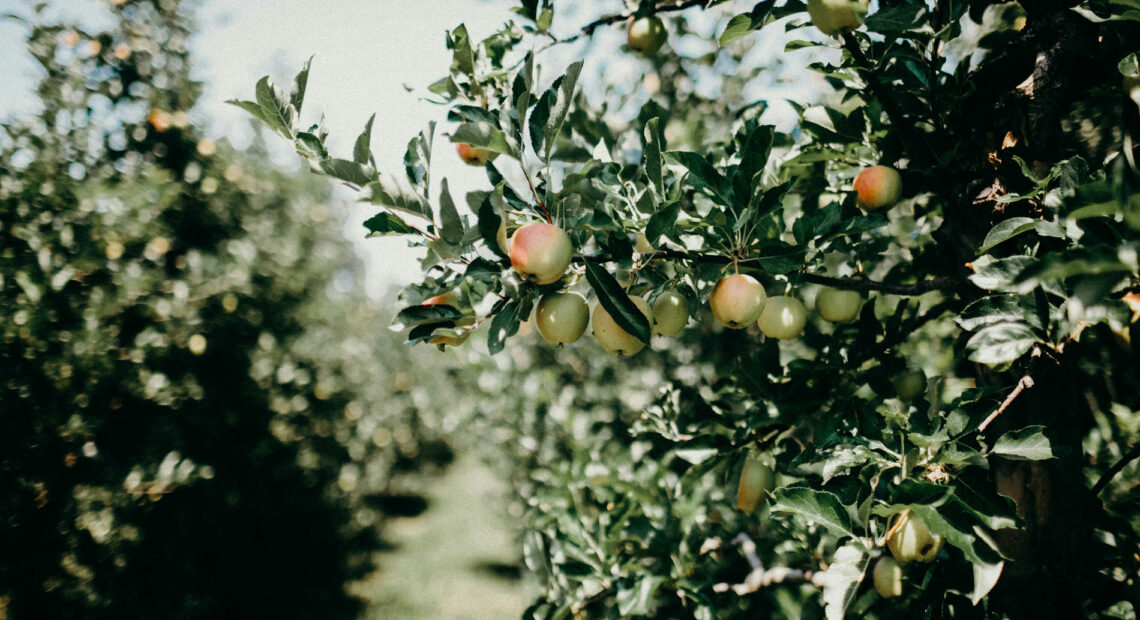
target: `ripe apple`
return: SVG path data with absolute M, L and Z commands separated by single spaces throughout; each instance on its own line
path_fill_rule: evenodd
M 646 55 L 651 55 L 657 52 L 667 39 L 667 30 L 663 21 L 655 15 L 651 15 L 631 20 L 627 30 L 627 44 L 631 49 Z
M 751 452 L 746 458 L 741 470 L 741 474 L 738 486 L 737 499 L 737 508 L 745 512 L 753 512 L 759 503 L 765 499 L 765 494 L 773 488 L 775 477 L 774 471 L 764 455 L 757 452 Z
M 469 144 L 463 143 L 457 143 L 457 151 L 460 158 L 469 165 L 476 166 L 483 166 L 489 161 L 493 161 L 500 153 L 485 149 L 474 147 Z
M 723 325 L 732 329 L 742 329 L 758 319 L 765 306 L 766 296 L 763 286 L 752 276 L 743 274 L 735 274 L 721 279 L 712 292 L 709 299 L 710 308 L 715 318 Z
M 931 562 L 942 548 L 944 541 L 943 537 L 932 534 L 922 520 L 911 512 L 904 512 L 897 518 L 902 520 L 902 524 L 886 542 L 895 559 L 900 563 L 915 561 L 925 563 Z
M 902 580 L 903 572 L 900 564 L 890 557 L 883 556 L 877 562 L 873 570 L 874 586 L 882 598 L 891 598 L 902 595 Z
M 652 308 L 653 319 L 652 323 L 653 333 L 658 335 L 671 336 L 675 335 L 681 331 L 687 323 L 689 318 L 687 298 L 674 289 L 670 289 L 660 294 L 654 302 Z
M 593 326 L 593 334 L 601 346 L 608 351 L 623 356 L 632 356 L 644 348 L 646 344 L 620 327 L 605 308 L 599 303 L 594 309 L 592 318 Z M 653 324 L 653 315 L 648 303 L 639 297 L 630 297 L 632 301 L 648 320 L 651 325 Z
M 856 176 L 853 186 L 857 196 L 857 205 L 863 210 L 875 210 L 894 205 L 901 196 L 901 178 L 898 172 L 892 167 L 878 165 L 865 168 Z
M 823 319 L 830 322 L 839 323 L 846 323 L 851 321 L 858 315 L 862 302 L 862 295 L 856 291 L 824 287 L 816 297 L 816 308 Z
M 766 336 L 781 339 L 790 339 L 795 338 L 801 334 L 806 320 L 806 308 L 797 298 L 789 296 L 775 296 L 768 299 L 758 320 L 759 328 Z
M 519 275 L 525 279 L 541 284 L 553 283 L 561 278 L 571 262 L 573 249 L 569 236 L 557 226 L 542 221 L 528 224 L 517 230 L 511 240 L 509 256 L 512 266 Z
M 862 24 L 868 9 L 868 0 L 807 0 L 807 9 L 813 24 L 825 35 L 832 36 L 857 29 Z
M 562 345 L 576 342 L 585 331 L 589 317 L 589 310 L 585 299 L 582 295 L 572 292 L 550 293 L 543 296 L 536 307 L 535 320 L 538 330 L 547 341 L 553 344 Z
M 922 395 L 926 388 L 926 377 L 924 373 L 921 369 L 910 369 L 898 376 L 893 380 L 897 398 L 905 402 L 911 401 Z

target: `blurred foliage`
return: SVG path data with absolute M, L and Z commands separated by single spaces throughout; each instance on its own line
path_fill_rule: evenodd
M 326 186 L 274 169 L 260 144 L 243 153 L 205 136 L 189 122 L 200 86 L 189 79 L 191 20 L 178 2 L 111 2 L 112 28 L 96 32 L 27 15 L 28 49 L 41 65 L 40 114 L 0 125 L 0 368 L 0 614 L 0 618 L 353 618 L 361 607 L 344 586 L 370 572 L 384 515 L 420 510 L 414 477 L 450 462 L 451 450 L 432 429 L 439 422 L 419 412 L 447 394 L 413 379 L 418 357 L 382 326 L 390 320 L 364 297 L 356 264 Z

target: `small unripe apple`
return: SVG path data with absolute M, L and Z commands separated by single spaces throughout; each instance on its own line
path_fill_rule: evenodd
M 681 331 L 687 323 L 689 318 L 687 298 L 674 289 L 670 289 L 657 297 L 653 304 L 652 309 L 653 320 L 652 325 L 653 333 L 658 335 L 671 336 L 675 335 Z
M 944 541 L 943 537 L 932 534 L 922 520 L 911 512 L 904 512 L 897 518 L 903 521 L 887 541 L 887 545 L 895 559 L 900 563 L 915 561 L 923 563 L 931 562 L 942 548 Z
M 824 320 L 835 323 L 846 323 L 851 321 L 858 315 L 862 302 L 862 295 L 857 291 L 838 289 L 827 287 L 821 290 L 816 298 L 816 309 Z
M 924 373 L 921 369 L 911 369 L 898 376 L 893 380 L 897 398 L 905 402 L 911 401 L 917 398 L 923 394 L 926 388 L 926 377 Z
M 594 309 L 592 319 L 594 336 L 601 346 L 609 352 L 624 356 L 631 356 L 642 350 L 646 344 L 620 327 L 605 308 L 599 303 Z M 639 297 L 631 297 L 632 302 L 642 313 L 652 326 L 653 320 L 652 313 L 648 303 Z
M 856 176 L 853 186 L 857 196 L 857 206 L 865 210 L 875 210 L 892 206 L 900 199 L 902 187 L 900 174 L 892 167 L 877 165 L 866 168 Z
M 768 337 L 782 339 L 790 339 L 798 337 L 802 332 L 806 319 L 806 308 L 797 298 L 789 296 L 776 296 L 768 298 L 758 321 L 759 329 Z
M 883 598 L 899 597 L 902 593 L 902 578 L 903 574 L 902 567 L 893 558 L 882 556 L 877 562 L 873 570 L 874 587 Z
M 813 24 L 825 35 L 832 36 L 857 29 L 862 24 L 868 9 L 868 0 L 807 0 L 807 9 Z
M 507 231 L 506 222 L 506 218 L 500 218 L 500 225 L 497 231 L 496 237 L 496 241 L 499 247 L 504 254 L 509 254 L 509 249 Z
M 742 466 L 737 495 L 737 509 L 747 512 L 753 512 L 759 503 L 765 499 L 765 493 L 773 488 L 775 477 L 774 471 L 764 455 L 758 452 L 751 452 L 746 458 Z
M 643 54 L 648 55 L 656 53 L 667 39 L 667 30 L 663 20 L 653 15 L 631 20 L 627 30 L 627 43 L 630 48 Z
M 758 319 L 765 306 L 766 296 L 763 286 L 752 276 L 743 274 L 735 274 L 721 279 L 712 292 L 709 299 L 710 308 L 715 318 L 723 325 L 732 329 L 743 329 Z
M 535 314 L 535 320 L 538 330 L 549 343 L 560 345 L 572 343 L 578 340 L 585 331 L 589 317 L 589 310 L 585 299 L 582 295 L 572 292 L 550 293 L 542 297 L 537 306 Z
M 517 230 L 511 240 L 509 253 L 512 266 L 519 275 L 528 280 L 541 284 L 553 283 L 563 276 L 571 261 L 573 249 L 569 236 L 557 226 L 543 222 L 528 224 Z
M 474 147 L 469 144 L 463 143 L 457 143 L 457 151 L 460 158 L 469 165 L 476 166 L 483 166 L 489 161 L 493 161 L 500 153 L 485 149 Z

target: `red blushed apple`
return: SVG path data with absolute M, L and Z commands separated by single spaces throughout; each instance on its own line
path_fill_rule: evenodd
M 857 194 L 857 205 L 864 210 L 875 210 L 892 206 L 901 198 L 901 177 L 895 169 L 887 166 L 872 166 L 861 171 L 854 180 L 854 189 Z
M 488 161 L 492 161 L 500 154 L 486 149 L 477 148 L 465 143 L 457 143 L 457 151 L 460 158 L 469 165 L 476 166 L 484 166 Z
M 710 308 L 715 318 L 723 325 L 732 329 L 743 329 L 758 319 L 764 308 L 766 296 L 763 286 L 752 276 L 741 274 L 736 274 L 720 279 L 709 298 Z
M 572 259 L 573 246 L 568 235 L 558 227 L 544 222 L 530 223 L 517 230 L 511 240 L 509 256 L 512 266 L 519 275 L 525 279 L 540 284 L 548 284 L 557 281 L 564 275 Z

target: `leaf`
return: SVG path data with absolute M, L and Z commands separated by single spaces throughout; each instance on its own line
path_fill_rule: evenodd
M 401 330 L 410 327 L 440 323 L 453 323 L 464 316 L 455 306 L 437 304 L 435 305 L 417 305 L 404 308 L 395 317 L 392 324 L 393 329 Z
M 549 119 L 546 128 L 544 140 L 544 159 L 549 162 L 553 144 L 560 132 L 569 111 L 574 89 L 584 62 L 580 60 L 569 66 L 559 85 L 556 100 L 551 102 Z
M 466 74 L 475 79 L 474 70 L 475 61 L 474 58 L 474 52 L 472 48 L 466 26 L 462 24 L 450 33 L 448 38 L 449 46 L 453 51 L 453 58 L 451 68 L 452 71 Z
M 440 236 L 449 243 L 456 245 L 462 241 L 464 233 L 464 225 L 459 215 L 455 204 L 449 192 L 447 180 L 445 177 L 441 182 L 439 201 L 440 205 Z
M 667 204 L 651 216 L 647 225 L 645 234 L 647 239 L 650 244 L 655 246 L 658 240 L 662 235 L 666 235 L 672 233 L 680 213 L 681 203 L 678 199 L 672 202 Z
M 369 165 L 363 165 L 356 162 L 337 158 L 327 158 L 316 163 L 318 172 L 362 187 L 372 182 L 377 176 L 375 170 Z
M 825 527 L 838 535 L 855 537 L 850 515 L 840 502 L 839 498 L 830 492 L 818 491 L 804 487 L 785 487 L 774 491 L 776 500 L 771 510 L 796 513 Z
M 430 164 L 435 125 L 434 121 L 428 123 L 426 131 L 422 131 L 410 140 L 406 149 L 403 161 L 406 175 L 413 188 L 417 188 L 425 201 L 429 199 L 430 181 Z
M 965 347 L 971 361 L 992 366 L 1015 361 L 1029 351 L 1040 339 L 1030 327 L 1022 323 L 1002 323 L 982 328 L 970 338 Z
M 831 563 L 818 577 L 822 583 L 826 620 L 843 620 L 848 607 L 854 599 L 867 568 L 870 559 L 865 549 L 860 545 L 848 544 L 836 550 Z
M 955 320 L 962 329 L 968 331 L 974 331 L 982 327 L 1007 322 L 1021 322 L 1039 329 L 1043 327 L 1032 304 L 1033 300 L 1030 296 L 1000 294 L 981 298 L 968 305 Z
M 367 122 L 363 131 L 357 138 L 354 145 L 353 154 L 353 160 L 358 163 L 364 165 L 370 164 L 372 159 L 370 149 L 370 141 L 372 128 L 375 117 L 374 113 Z
M 419 216 L 430 221 L 432 217 L 432 211 L 429 204 L 394 177 L 390 175 L 381 175 L 378 180 L 369 184 L 366 199 L 372 203 Z
M 516 300 L 510 300 L 497 312 L 492 320 L 488 336 L 488 349 L 492 355 L 501 351 L 504 347 L 506 339 L 518 332 L 520 321 L 520 303 Z
M 599 264 L 591 262 L 586 262 L 586 276 L 588 281 L 598 298 L 599 302 L 621 328 L 648 345 L 651 339 L 651 329 L 648 321 L 614 277 Z
M 868 31 L 884 34 L 896 34 L 912 29 L 922 24 L 924 20 L 925 6 L 920 4 L 904 4 L 884 10 L 880 10 L 867 17 L 864 23 Z
M 638 616 L 648 614 L 656 591 L 664 582 L 666 578 L 656 575 L 650 575 L 642 578 L 637 581 L 636 587 L 627 589 L 619 588 L 616 595 L 619 612 L 622 617 Z
M 1044 426 L 1035 425 L 1018 430 L 1007 432 L 1000 437 L 990 451 L 991 454 L 1014 460 L 1027 460 L 1032 461 L 1049 459 L 1053 457 L 1050 441 L 1044 434 Z
M 300 114 L 307 87 L 307 82 L 313 57 L 311 55 L 294 79 L 293 86 L 290 95 L 290 102 L 298 116 Z
M 1004 561 L 993 563 L 972 564 L 974 588 L 970 595 L 970 599 L 973 605 L 977 605 L 993 588 L 997 583 L 1002 573 L 1004 565 Z
M 1015 217 L 1000 222 L 991 229 L 986 236 L 981 247 L 979 247 L 977 251 L 978 256 L 984 254 L 994 247 L 1003 242 L 1024 233 L 1034 229 L 1039 220 L 1026 217 Z
M 474 147 L 514 156 L 501 129 L 489 123 L 483 122 L 468 123 L 460 124 L 451 137 L 451 143 L 467 143 Z
M 681 151 L 668 151 L 666 156 L 688 169 L 690 173 L 689 177 L 695 187 L 706 189 L 717 204 L 727 207 L 732 205 L 731 191 L 726 180 L 708 161 L 705 157 L 695 152 Z
M 662 148 L 663 144 L 663 136 L 660 130 L 660 120 L 657 116 L 647 122 L 643 130 L 642 135 L 644 142 L 642 160 L 646 174 L 650 182 L 650 186 L 655 192 L 659 200 L 664 197 L 663 168 Z
M 236 106 L 244 110 L 272 129 L 276 130 L 275 126 L 266 116 L 260 105 L 255 102 L 239 100 L 228 100 L 225 102 Z
M 257 101 L 263 112 L 264 118 L 270 126 L 289 139 L 293 139 L 293 129 L 296 111 L 286 99 L 279 89 L 270 82 L 268 76 L 264 76 L 257 83 L 255 92 Z
M 308 132 L 298 132 L 294 141 L 294 145 L 297 152 L 303 156 L 311 160 L 322 160 L 328 158 L 328 152 L 320 138 L 315 134 Z
M 718 40 L 720 47 L 746 36 L 753 28 L 752 18 L 750 14 L 745 13 L 737 15 L 730 19 L 725 29 L 721 34 Z
M 492 194 L 488 193 L 479 206 L 477 214 L 479 231 L 482 238 L 489 249 L 500 257 L 507 258 L 506 249 L 500 247 L 498 241 L 498 233 L 503 219 L 496 211 L 492 202 Z
M 757 126 L 754 122 L 745 125 L 749 132 L 740 137 L 740 171 L 748 182 L 750 191 L 754 192 L 758 190 L 759 180 L 756 175 L 763 171 L 769 157 L 775 136 L 775 127 L 768 125 Z
M 369 231 L 369 236 L 383 236 L 405 234 L 417 232 L 398 217 L 393 214 L 385 212 L 381 212 L 362 223 Z
M 532 148 L 536 154 L 542 154 L 546 137 L 546 127 L 550 117 L 551 100 L 557 97 L 553 89 L 560 85 L 562 79 L 561 77 L 554 82 L 551 88 L 542 94 L 538 99 L 530 115 L 528 125 Z
M 980 288 L 987 290 L 1006 291 L 1013 291 L 1015 288 L 1014 284 L 1022 272 L 1039 261 L 1035 258 L 1028 256 L 1012 256 L 1007 258 L 995 259 L 987 254 L 971 263 L 975 273 L 969 276 L 970 281 Z

